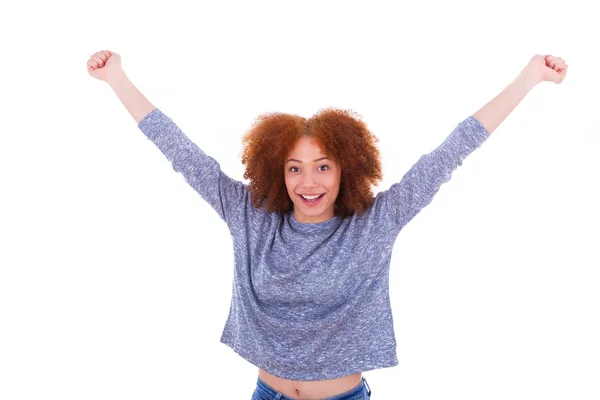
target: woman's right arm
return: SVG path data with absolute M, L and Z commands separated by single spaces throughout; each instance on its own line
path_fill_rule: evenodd
M 237 210 L 244 210 L 239 206 L 247 200 L 247 187 L 243 182 L 232 179 L 222 171 L 218 162 L 213 158 L 209 156 L 186 135 L 175 122 L 160 110 L 156 108 L 141 120 L 138 127 L 156 146 L 165 156 L 175 171 L 181 174 L 189 185 L 198 192 L 231 228 L 231 222 L 235 221 L 233 217 Z
M 93 55 L 88 62 L 88 71 L 90 75 L 108 83 L 137 123 L 139 129 L 152 141 L 171 163 L 174 170 L 182 174 L 188 184 L 200 194 L 219 215 L 230 226 L 231 218 L 241 203 L 245 201 L 247 193 L 246 185 L 229 177 L 222 171 L 218 162 L 203 151 L 187 137 L 174 121 L 149 102 L 127 77 L 121 68 L 120 56 L 116 53 L 103 50 Z

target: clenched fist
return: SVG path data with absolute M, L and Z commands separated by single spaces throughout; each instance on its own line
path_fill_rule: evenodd
M 121 65 L 121 57 L 117 53 L 106 50 L 101 50 L 91 56 L 87 63 L 88 74 L 95 78 L 106 82 L 117 75 L 122 72 Z
M 566 76 L 568 68 L 565 60 L 560 57 L 549 55 L 544 55 L 536 54 L 531 59 L 526 68 L 535 76 L 538 82 L 549 81 L 558 84 L 562 83 Z

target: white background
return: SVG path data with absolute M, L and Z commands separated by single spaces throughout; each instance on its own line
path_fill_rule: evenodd
M 0 399 L 249 399 L 256 385 L 257 369 L 219 341 L 229 309 L 233 271 L 233 246 L 227 227 L 140 130 L 108 85 L 87 75 L 87 59 L 103 48 L 120 53 L 124 70 L 135 85 L 233 178 L 242 180 L 241 137 L 258 115 L 269 110 L 311 116 L 320 108 L 332 106 L 357 111 L 379 139 L 385 176 L 375 193 L 398 181 L 420 156 L 436 148 L 456 125 L 507 87 L 535 53 L 564 57 L 570 69 L 563 84 L 544 82 L 535 87 L 492 136 L 459 167 L 433 200 L 398 236 L 391 263 L 390 291 L 398 349 L 399 366 L 364 372 L 376 399 L 600 399 L 600 291 L 598 160 L 599 131 L 598 20 L 585 1 L 473 2 L 352 2 L 348 1 L 152 2 L 38 2 L 4 6 L 0 14 L 0 93 L 2 122 L 0 126 Z

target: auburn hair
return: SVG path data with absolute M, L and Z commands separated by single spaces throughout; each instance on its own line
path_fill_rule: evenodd
M 293 211 L 293 203 L 287 192 L 284 173 L 285 159 L 300 138 L 307 137 L 316 142 L 324 154 L 338 163 L 341 168 L 340 188 L 335 203 L 335 214 L 344 218 L 356 213 L 360 216 L 374 201 L 371 185 L 377 186 L 382 179 L 380 153 L 376 145 L 379 140 L 367 127 L 358 114 L 350 110 L 343 110 L 332 108 L 324 108 L 308 119 L 297 115 L 279 112 L 264 113 L 258 116 L 251 127 L 243 136 L 242 162 L 245 166 L 244 178 L 251 180 L 248 186 L 254 208 L 264 207 L 265 211 L 283 214 Z

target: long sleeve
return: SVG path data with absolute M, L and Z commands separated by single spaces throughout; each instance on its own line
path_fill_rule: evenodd
M 463 160 L 482 144 L 489 137 L 489 133 L 479 120 L 470 115 L 457 125 L 447 138 L 436 148 L 428 154 L 424 154 L 409 170 L 398 183 L 393 184 L 384 195 L 388 210 L 399 231 L 425 207 L 431 202 L 434 196 L 439 190 L 442 184 L 449 181 L 453 172 L 462 164 Z
M 222 171 L 218 162 L 203 152 L 196 144 L 191 141 L 173 121 L 160 110 L 156 108 L 141 120 L 138 127 L 158 148 L 171 163 L 174 170 L 182 174 L 189 185 L 200 194 L 228 225 L 234 212 L 245 199 L 247 195 L 247 186 L 241 182 L 231 179 Z

